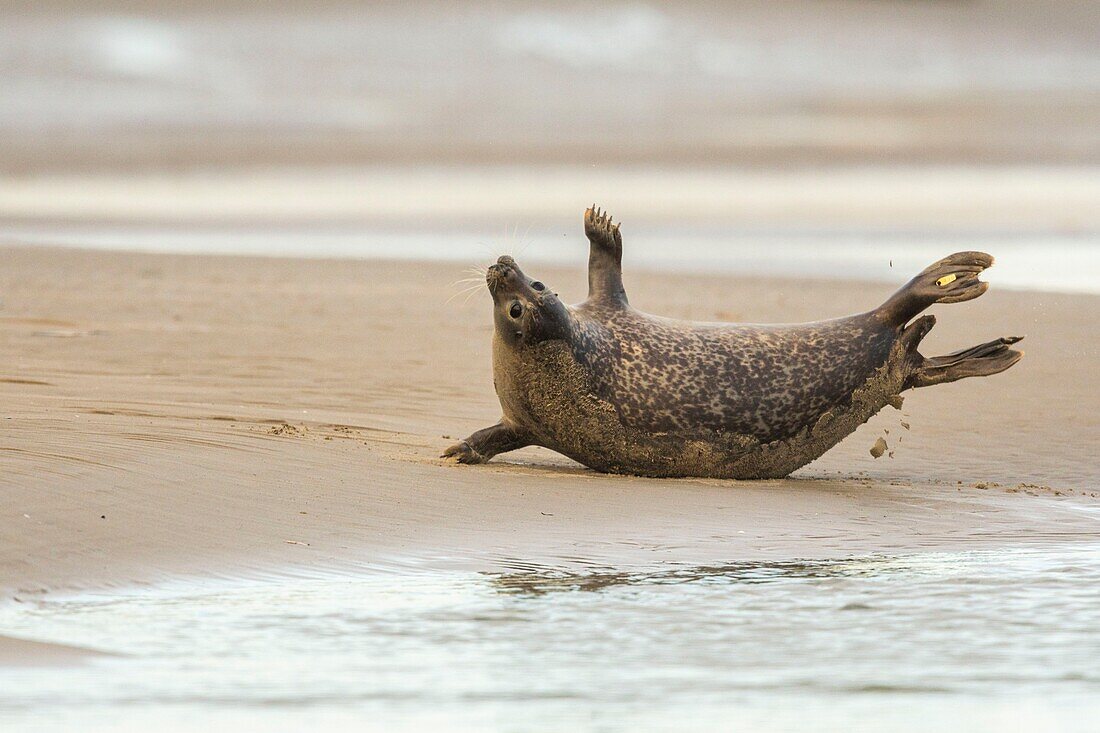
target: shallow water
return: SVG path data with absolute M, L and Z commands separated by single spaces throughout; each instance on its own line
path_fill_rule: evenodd
M 1096 730 L 1100 715 L 1100 545 L 1076 545 L 1035 549 L 814 561 L 562 570 L 516 561 L 509 571 L 481 574 L 434 571 L 273 582 L 203 591 L 183 586 L 110 597 L 91 596 L 10 606 L 0 611 L 2 633 L 94 647 L 121 654 L 74 668 L 0 671 L 0 728 L 179 731 L 194 728 L 283 730 L 323 724 L 331 729 L 440 730 L 712 730 L 737 726 L 753 730 Z
M 900 283 L 949 252 L 976 249 L 996 253 L 997 266 L 982 277 L 1000 288 L 1100 294 L 1100 241 L 1094 233 L 967 231 L 933 233 L 926 230 L 910 232 L 763 228 L 731 230 L 716 227 L 691 229 L 651 227 L 632 234 L 629 253 L 630 267 L 645 270 L 718 273 L 740 276 L 805 277 L 848 280 L 855 279 Z M 369 226 L 233 227 L 110 226 L 0 224 L 0 237 L 18 243 L 166 253 L 431 260 L 485 264 L 508 252 L 528 263 L 578 267 L 585 261 L 587 245 L 574 230 L 508 230 L 504 234 L 473 231 L 392 231 Z

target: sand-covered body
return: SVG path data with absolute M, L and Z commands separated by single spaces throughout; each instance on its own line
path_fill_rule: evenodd
M 591 244 L 588 300 L 575 307 L 564 306 L 542 283 L 526 277 L 511 257 L 501 257 L 487 275 L 497 325 L 493 347 L 494 384 L 504 413 L 500 422 L 451 447 L 444 455 L 469 463 L 483 462 L 495 454 L 532 444 L 546 446 L 597 470 L 645 475 L 744 478 L 782 477 L 820 456 L 889 403 L 900 407 L 902 390 L 1004 371 L 1023 354 L 1007 348 L 1020 338 L 1004 338 L 941 357 L 925 358 L 916 348 L 935 322 L 932 316 L 915 317 L 934 302 L 961 302 L 980 296 L 988 286 L 976 276 L 993 262 L 985 253 L 960 252 L 931 265 L 880 307 L 860 315 L 796 325 L 765 325 L 685 322 L 648 315 L 629 306 L 621 278 L 621 242 L 617 227 L 595 209 L 586 212 L 586 228 Z
M 573 341 L 543 341 L 521 359 L 500 340 L 494 340 L 494 375 L 506 421 L 520 426 L 541 444 L 598 470 L 658 476 L 709 476 L 746 478 L 782 476 L 820 455 L 885 406 L 903 387 L 906 360 L 901 350 L 894 371 L 885 368 L 900 331 L 886 327 L 870 314 L 809 324 L 771 326 L 689 323 L 648 316 L 642 312 L 576 308 L 578 330 Z M 861 399 L 852 396 L 862 388 Z

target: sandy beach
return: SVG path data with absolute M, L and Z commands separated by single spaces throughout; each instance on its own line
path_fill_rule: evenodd
M 501 568 L 515 562 L 580 567 L 648 560 L 699 563 L 757 558 L 842 557 L 873 553 L 1096 540 L 1100 468 L 1090 452 L 1100 437 L 1095 345 L 1088 340 L 1100 302 L 1093 296 L 993 291 L 974 303 L 936 308 L 941 320 L 926 344 L 937 352 L 1001 334 L 1027 334 L 1025 362 L 1003 375 L 908 393 L 902 412 L 887 409 L 819 461 L 786 480 L 764 482 L 666 481 L 599 475 L 543 449 L 527 449 L 478 467 L 451 466 L 436 457 L 451 439 L 493 422 L 499 414 L 491 383 L 487 295 L 452 299 L 462 267 L 438 264 L 152 255 L 31 248 L 0 249 L 0 372 L 3 530 L 0 534 L 0 588 L 7 603 L 73 590 L 133 587 L 183 575 L 224 578 L 437 565 L 479 569 Z M 889 285 L 633 274 L 629 285 L 637 307 L 679 317 L 763 322 L 836 316 L 878 304 L 893 289 Z M 539 272 L 569 300 L 580 299 L 584 275 L 579 269 Z M 882 435 L 892 453 L 876 461 L 867 450 Z

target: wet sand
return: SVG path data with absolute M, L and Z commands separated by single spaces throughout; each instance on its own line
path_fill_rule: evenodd
M 993 291 L 975 302 L 936 308 L 940 322 L 925 344 L 937 354 L 1001 335 L 1027 334 L 1025 361 L 1004 375 L 909 392 L 902 412 L 887 409 L 819 461 L 786 480 L 759 482 L 654 480 L 596 474 L 544 449 L 529 448 L 479 467 L 451 466 L 436 457 L 449 442 L 497 419 L 489 360 L 490 318 L 486 293 L 448 301 L 463 267 L 443 264 L 154 255 L 33 248 L 0 248 L 0 435 L 2 510 L 0 583 L 5 601 L 83 589 L 127 588 L 183 576 L 229 578 L 438 567 L 490 570 L 521 565 L 569 569 L 674 563 L 701 564 L 755 559 L 820 558 L 927 550 L 973 549 L 1096 540 L 1100 535 L 1100 469 L 1090 451 L 1100 438 L 1096 347 L 1089 340 L 1100 297 Z M 893 290 L 889 285 L 629 274 L 632 302 L 642 309 L 678 317 L 748 321 L 804 320 L 835 316 L 874 306 Z M 580 269 L 538 272 L 569 301 L 580 300 L 584 279 Z M 882 436 L 890 451 L 876 461 L 868 450 Z
M 85 663 L 92 659 L 113 656 L 99 651 L 70 645 L 42 642 L 5 636 L 0 636 L 0 667 L 44 667 L 71 666 Z

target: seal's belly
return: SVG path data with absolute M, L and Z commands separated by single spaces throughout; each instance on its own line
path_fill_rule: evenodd
M 789 437 L 830 409 L 848 403 L 854 390 L 861 386 L 886 362 L 895 331 L 863 315 L 839 320 L 791 326 L 697 326 L 647 317 L 607 326 L 618 344 L 619 358 L 613 361 L 605 388 L 627 426 L 651 432 L 693 432 L 703 429 L 753 436 L 764 442 Z

